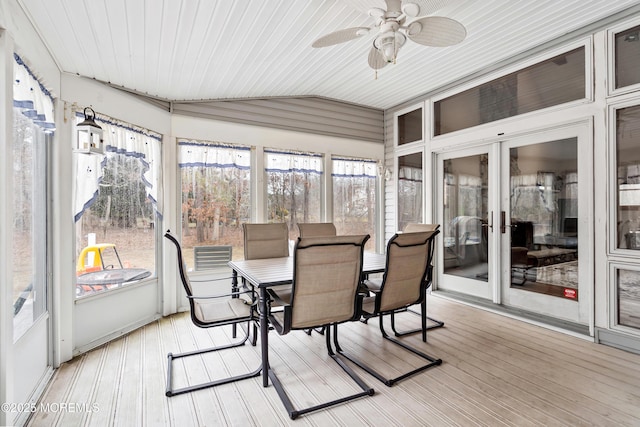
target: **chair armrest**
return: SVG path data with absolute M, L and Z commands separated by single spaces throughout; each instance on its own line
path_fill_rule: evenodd
M 189 281 L 192 282 L 202 283 L 218 281 L 225 280 L 229 280 L 234 278 L 230 276 L 231 277 L 226 277 L 210 279 L 205 279 L 201 280 L 193 279 L 189 278 Z
M 206 295 L 202 296 L 198 295 L 187 296 L 188 299 L 198 300 L 199 299 L 211 299 L 227 297 L 231 297 L 238 296 L 244 294 L 251 294 L 252 298 L 252 300 L 255 300 L 255 292 L 251 290 L 247 291 L 241 291 L 221 294 L 211 295 Z
M 288 334 L 291 330 L 291 318 L 292 316 L 291 305 L 280 298 L 276 292 L 271 289 L 267 289 L 268 294 L 273 302 L 277 302 L 283 309 L 282 316 L 276 316 L 272 314 L 270 309 L 271 305 L 269 303 L 269 311 L 268 315 L 270 323 L 271 323 L 276 331 L 279 335 L 283 335 Z M 283 318 L 281 323 L 280 318 Z

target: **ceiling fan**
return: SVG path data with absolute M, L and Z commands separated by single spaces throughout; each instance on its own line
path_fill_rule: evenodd
M 375 70 L 380 69 L 390 63 L 395 63 L 399 50 L 405 43 L 407 38 L 421 45 L 436 47 L 450 46 L 462 42 L 466 36 L 466 28 L 459 22 L 450 18 L 435 16 L 424 16 L 431 13 L 443 6 L 447 2 L 442 0 L 384 0 L 386 4 L 386 10 L 376 7 L 369 9 L 368 14 L 376 20 L 375 27 L 357 27 L 349 28 L 330 33 L 319 38 L 312 43 L 312 47 L 317 48 L 335 45 L 367 35 L 376 27 L 377 32 L 368 56 L 368 62 L 370 67 Z M 423 16 L 410 22 L 408 21 L 419 16 Z

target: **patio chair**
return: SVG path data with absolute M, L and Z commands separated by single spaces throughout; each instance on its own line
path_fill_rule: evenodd
M 315 237 L 334 236 L 338 235 L 337 234 L 336 228 L 333 223 L 297 223 L 299 231 L 300 238 Z M 313 330 L 323 335 L 326 329 L 322 327 L 323 328 L 310 329 L 306 329 L 307 334 L 311 334 Z
M 294 330 L 303 330 L 321 327 L 326 327 L 325 339 L 328 353 L 358 385 L 363 391 L 303 409 L 295 409 L 273 369 L 269 369 L 269 376 L 291 419 L 295 419 L 300 415 L 366 396 L 371 396 L 375 392 L 347 365 L 337 356 L 332 347 L 330 326 L 334 326 L 336 335 L 338 324 L 359 319 L 362 295 L 358 293 L 358 287 L 361 280 L 364 244 L 369 239 L 368 234 L 359 236 L 342 236 L 307 238 L 299 238 L 294 249 L 294 271 L 291 298 L 288 302 L 280 301 L 285 306 L 283 311 L 270 313 L 269 318 L 271 323 L 278 334 L 285 335 Z M 278 302 L 278 290 L 270 289 L 273 298 Z
M 243 346 L 249 339 L 250 331 L 253 330 L 252 346 L 256 344 L 257 331 L 255 307 L 255 294 L 252 289 L 208 296 L 194 295 L 192 285 L 186 271 L 181 247 L 175 236 L 169 230 L 165 233 L 165 237 L 176 246 L 179 275 L 190 305 L 191 320 L 197 327 L 206 328 L 228 325 L 246 324 L 245 334 L 240 340 L 227 344 L 178 354 L 168 353 L 167 385 L 165 395 L 169 397 L 258 376 L 261 372 L 261 367 L 247 373 L 176 389 L 172 389 L 172 362 L 176 359 Z
M 298 223 L 299 234 L 301 238 L 311 237 L 330 236 L 337 236 L 336 226 L 332 223 Z
M 286 223 L 243 223 L 244 251 L 244 260 L 289 257 L 289 233 Z M 278 288 L 282 299 L 288 300 L 290 294 L 290 285 L 283 285 Z M 243 287 L 247 287 L 243 277 Z
M 419 332 L 423 332 L 423 341 L 426 341 L 426 330 L 444 327 L 444 322 L 431 317 L 427 316 L 427 308 L 426 297 L 421 304 L 421 312 L 419 313 L 409 308 L 407 311 L 414 314 L 426 317 L 427 321 L 426 329 L 419 328 L 405 331 L 397 331 L 395 324 L 395 317 L 391 325 L 393 331 L 396 337 L 400 337 Z M 439 230 L 440 224 L 407 223 L 403 231 L 404 233 L 417 232 L 425 232 Z M 432 285 L 433 273 L 433 265 L 429 263 L 427 274 L 425 280 L 425 289 L 429 289 Z
M 392 319 L 397 312 L 402 311 L 413 304 L 422 303 L 427 294 L 424 283 L 432 259 L 434 239 L 439 230 L 427 232 L 395 234 L 388 242 L 386 255 L 387 259 L 386 268 L 381 282 L 378 289 L 377 284 L 370 281 L 364 281 L 375 295 L 363 299 L 362 313 L 364 318 L 378 317 L 380 330 L 383 338 L 396 344 L 429 362 L 395 378 L 386 378 L 378 372 L 353 356 L 344 352 L 336 341 L 336 351 L 371 374 L 386 385 L 390 386 L 399 381 L 434 366 L 440 365 L 442 360 L 430 356 L 387 334 L 383 324 L 384 315 L 390 315 Z M 426 318 L 422 316 L 422 329 L 426 341 Z

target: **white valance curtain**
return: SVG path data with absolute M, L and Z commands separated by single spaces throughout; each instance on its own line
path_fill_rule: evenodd
M 377 162 L 371 160 L 355 159 L 332 157 L 332 176 L 337 177 L 350 177 L 354 178 L 358 177 L 375 178 L 377 175 Z
M 21 110 L 22 114 L 31 119 L 33 123 L 47 131 L 51 131 L 55 130 L 55 126 L 53 114 L 53 98 L 51 94 L 37 78 L 29 68 L 18 55 L 14 53 L 14 58 L 16 62 L 13 67 L 14 71 L 13 92 L 13 105 Z
M 106 155 L 75 154 L 77 162 L 74 195 L 74 220 L 78 221 L 86 209 L 90 207 L 97 198 L 108 153 L 119 154 L 136 158 L 141 162 L 143 171 L 141 178 L 145 185 L 147 196 L 153 204 L 157 213 L 161 218 L 161 210 L 158 204 L 158 195 L 160 190 L 161 162 L 161 135 L 100 115 L 96 115 L 96 121 L 102 128 Z M 83 113 L 77 112 L 78 124 L 83 117 Z
M 398 179 L 400 180 L 411 181 L 422 182 L 423 179 L 422 168 L 416 168 L 408 166 L 400 166 L 398 172 Z
M 293 172 L 312 173 L 323 174 L 323 159 L 321 154 L 312 153 L 292 152 L 269 150 L 265 150 L 266 158 L 266 165 L 265 170 L 268 172 L 282 172 L 286 173 Z
M 179 168 L 196 167 L 234 168 L 246 170 L 250 170 L 251 164 L 251 149 L 247 146 L 233 145 L 218 143 L 207 143 L 189 140 L 178 140 L 178 144 L 180 148 Z

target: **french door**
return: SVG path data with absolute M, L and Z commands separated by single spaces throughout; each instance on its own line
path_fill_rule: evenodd
M 590 126 L 582 124 L 504 141 L 501 145 L 501 201 L 502 211 L 501 256 L 503 260 L 501 276 L 501 304 L 574 323 L 586 325 L 590 323 L 593 284 L 592 217 L 593 184 L 591 179 L 593 149 L 589 135 Z
M 496 142 L 475 148 L 438 154 L 437 171 L 438 216 L 442 229 L 438 255 L 438 288 L 488 300 L 496 304 L 584 325 L 589 324 L 592 304 L 592 219 L 591 207 L 593 190 L 591 180 L 592 150 L 589 124 L 581 124 Z
M 494 300 L 495 258 L 492 254 L 496 243 L 491 241 L 494 237 L 495 188 L 497 188 L 497 178 L 494 174 L 497 170 L 495 148 L 488 145 L 479 148 L 450 152 L 440 155 L 438 163 L 437 198 L 440 211 L 437 216 L 441 225 L 441 235 L 438 261 L 439 273 L 438 288 L 466 294 L 485 299 Z

